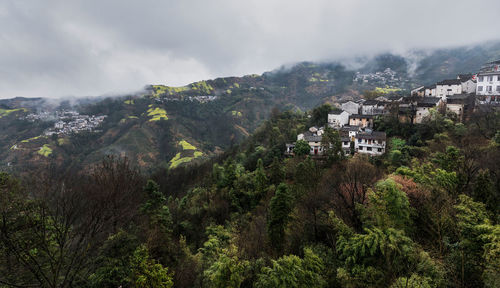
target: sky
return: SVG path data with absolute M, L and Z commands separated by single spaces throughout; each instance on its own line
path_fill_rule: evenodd
M 239 76 L 272 70 L 282 65 L 303 61 L 330 61 L 385 52 L 404 53 L 409 50 L 420 48 L 431 49 L 475 44 L 500 38 L 497 21 L 500 1 L 424 0 L 309 0 L 305 1 L 285 0 L 177 0 L 44 0 L 1 0 L 0 5 L 0 98 L 23 97 L 69 97 L 113 95 L 138 91 L 148 84 L 185 85 L 194 81 L 226 76 Z

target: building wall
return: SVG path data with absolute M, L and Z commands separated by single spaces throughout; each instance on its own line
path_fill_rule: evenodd
M 432 89 L 425 89 L 425 91 L 424 95 L 427 96 L 436 96 L 436 89 L 434 88 Z
M 355 142 L 355 151 L 358 153 L 373 155 L 381 155 L 385 153 L 385 150 L 386 142 L 381 140 L 377 140 L 357 139 L 356 137 Z
M 462 85 L 437 85 L 436 88 L 436 96 L 441 97 L 444 101 L 448 95 L 462 94 Z
M 359 111 L 360 105 L 351 101 L 344 103 L 341 105 L 342 109 L 350 114 L 359 114 Z
M 455 113 L 458 117 L 459 120 L 463 120 L 464 106 L 463 104 L 448 104 L 446 105 L 446 109 L 448 112 L 452 112 Z
M 416 114 L 414 120 L 415 123 L 422 123 L 423 119 L 428 116 L 430 115 L 429 110 L 432 108 L 428 107 L 417 107 L 416 112 Z
M 363 128 L 368 127 L 372 127 L 373 125 L 373 119 L 361 118 L 350 118 L 349 121 L 349 125 L 354 126 L 359 126 Z
M 328 114 L 328 123 L 330 127 L 333 127 L 338 128 L 348 124 L 349 122 L 349 113 L 345 111 L 344 111 L 340 114 Z
M 477 77 L 476 94 L 479 95 L 500 95 L 500 71 L 498 74 L 486 75 L 479 73 Z M 490 92 L 488 87 L 492 87 Z
M 475 82 L 471 80 L 469 80 L 467 81 L 462 83 L 462 91 L 465 93 L 475 93 L 476 91 L 476 86 L 477 86 Z

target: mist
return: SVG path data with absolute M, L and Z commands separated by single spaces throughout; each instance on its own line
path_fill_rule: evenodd
M 486 1 L 401 1 L 393 0 L 371 1 L 328 1 L 324 0 L 302 1 L 228 1 L 224 0 L 206 1 L 198 0 L 176 1 L 93 1 L 28 1 L 8 0 L 0 2 L 0 98 L 29 97 L 69 98 L 130 93 L 141 89 L 148 84 L 184 85 L 194 81 L 226 76 L 237 76 L 268 71 L 287 63 L 303 61 L 341 61 L 354 67 L 359 59 L 367 59 L 379 53 L 389 52 L 409 56 L 413 67 L 418 64 L 418 55 L 410 52 L 417 49 L 426 50 L 475 44 L 498 39 L 497 25 L 493 25 L 500 7 L 500 2 Z M 489 7 L 478 12 L 474 7 Z

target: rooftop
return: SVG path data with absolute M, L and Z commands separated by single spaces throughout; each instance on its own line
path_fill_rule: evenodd
M 357 134 L 356 138 L 361 139 L 371 139 L 382 140 L 386 140 L 386 132 L 372 131 L 370 132 L 362 132 Z
M 376 105 L 380 102 L 377 100 L 367 100 L 362 104 L 366 106 L 367 105 Z
M 365 115 L 357 114 L 353 114 L 352 116 L 351 114 L 349 118 L 351 119 L 354 118 L 359 118 L 364 119 L 362 118 L 369 119 L 373 118 L 373 115 Z
M 437 82 L 437 85 L 460 85 L 462 82 L 462 80 L 458 79 L 448 79 L 446 80 L 442 80 L 444 81 Z
M 335 111 L 330 111 L 329 114 L 338 115 L 339 115 L 344 112 L 346 111 L 343 110 L 333 110 Z

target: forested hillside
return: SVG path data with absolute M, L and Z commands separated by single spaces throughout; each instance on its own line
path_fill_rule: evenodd
M 317 63 L 305 62 L 257 75 L 220 78 L 192 83 L 182 87 L 171 87 L 163 85 L 150 85 L 142 92 L 111 98 L 79 99 L 72 102 L 41 98 L 17 98 L 0 100 L 0 169 L 12 172 L 26 171 L 41 164 L 50 164 L 69 169 L 86 169 L 108 155 L 128 157 L 133 165 L 144 171 L 152 171 L 158 168 L 173 168 L 204 160 L 222 152 L 246 138 L 267 118 L 274 107 L 282 111 L 304 112 L 324 103 L 337 103 L 341 100 L 364 98 L 393 94 L 406 95 L 411 88 L 449 78 L 453 78 L 460 73 L 475 72 L 484 62 L 500 58 L 500 43 L 489 43 L 475 46 L 429 51 L 414 51 L 406 56 L 383 54 L 361 62 L 355 69 L 340 62 L 332 63 Z M 44 111 L 58 112 L 74 110 L 86 115 L 106 115 L 103 124 L 92 132 L 72 133 L 49 135 L 45 133 L 59 120 L 51 118 L 43 120 L 28 121 L 26 115 L 40 113 Z
M 435 111 L 423 124 L 398 123 L 397 116 L 386 115 L 376 123 L 377 129 L 388 133 L 390 144 L 385 155 L 378 158 L 366 158 L 359 155 L 342 157 L 336 152 L 337 142 L 324 147 L 333 150 L 329 157 L 315 161 L 307 156 L 284 157 L 284 144 L 295 139 L 298 133 L 307 127 L 326 121 L 324 113 L 332 107 L 317 107 L 306 116 L 302 113 L 274 109 L 267 120 L 247 139 L 208 161 L 150 174 L 141 173 L 124 158 L 107 158 L 84 173 L 45 167 L 26 177 L 0 173 L 0 285 L 10 287 L 499 287 L 500 231 L 498 214 L 500 205 L 500 131 L 500 113 L 493 111 L 477 111 L 465 125 Z

